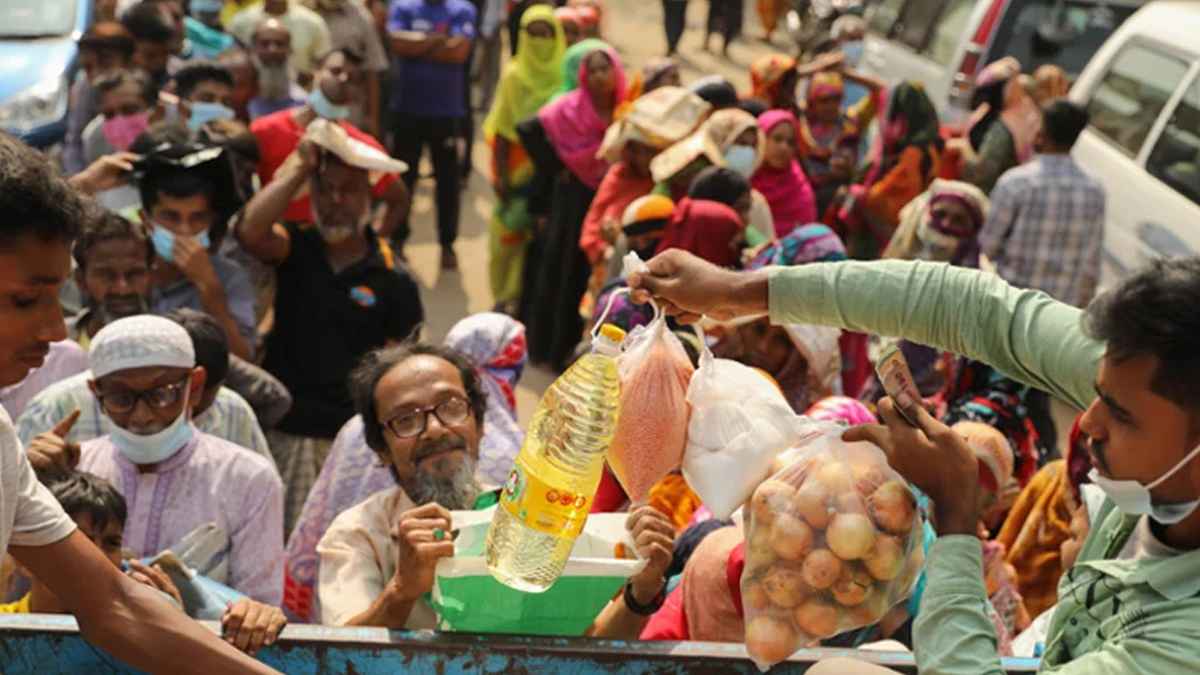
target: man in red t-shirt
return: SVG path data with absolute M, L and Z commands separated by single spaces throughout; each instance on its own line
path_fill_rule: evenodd
M 362 83 L 361 58 L 347 50 L 332 50 L 319 61 L 312 92 L 303 106 L 277 112 L 257 119 L 251 125 L 251 130 L 257 139 L 261 157 L 257 171 L 262 185 L 268 184 L 286 158 L 295 151 L 308 125 L 317 118 L 335 120 L 352 137 L 385 152 L 378 140 L 344 120 L 349 114 L 348 104 Z M 376 232 L 387 238 L 405 217 L 410 203 L 407 189 L 397 174 L 388 173 L 382 176 L 373 186 L 372 197 L 387 204 L 381 221 L 375 224 Z M 306 193 L 291 202 L 283 217 L 287 222 L 308 223 L 313 221 L 309 197 Z

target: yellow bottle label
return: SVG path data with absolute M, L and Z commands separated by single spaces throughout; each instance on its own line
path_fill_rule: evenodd
M 591 507 L 592 497 L 556 487 L 542 480 L 518 459 L 505 485 L 500 499 L 501 505 L 512 516 L 530 528 L 554 537 L 575 538 L 581 533 Z

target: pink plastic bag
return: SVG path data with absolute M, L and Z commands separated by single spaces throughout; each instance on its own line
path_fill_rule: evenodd
M 631 500 L 636 503 L 646 501 L 652 486 L 680 465 L 685 449 L 690 410 L 687 400 L 687 388 L 694 369 L 681 343 L 667 327 L 665 317 L 659 314 L 649 325 L 637 328 L 626 338 L 624 351 L 618 359 L 621 389 L 617 428 L 607 455 L 609 466 Z
M 830 430 L 802 448 L 780 455 L 776 464 L 784 466 L 756 488 L 748 506 L 746 562 L 740 583 L 745 611 L 747 652 L 763 672 L 801 648 L 840 633 L 878 622 L 888 610 L 909 596 L 924 563 L 922 518 L 913 493 L 904 479 L 888 466 L 884 453 L 871 443 L 847 443 L 841 440 L 842 427 L 832 425 Z

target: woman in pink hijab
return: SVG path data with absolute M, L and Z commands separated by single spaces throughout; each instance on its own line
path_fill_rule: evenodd
M 752 187 L 763 195 L 770 207 L 777 238 L 786 237 L 796 227 L 816 222 L 818 218 L 816 199 L 813 189 L 798 160 L 797 149 L 799 129 L 796 117 L 789 110 L 773 109 L 759 116 L 758 123 L 766 138 L 765 150 L 762 163 L 751 178 Z

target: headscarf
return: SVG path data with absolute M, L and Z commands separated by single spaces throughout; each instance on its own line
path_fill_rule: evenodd
M 987 197 L 978 187 L 965 182 L 935 179 L 927 190 L 912 201 L 901 210 L 899 227 L 881 256 L 885 258 L 918 259 L 950 263 L 957 266 L 975 267 L 978 263 L 978 234 L 986 220 L 991 205 Z M 931 211 L 934 205 L 942 201 L 953 201 L 964 206 L 972 218 L 973 230 L 969 233 L 952 233 L 939 228 L 932 222 Z
M 816 400 L 842 393 L 840 378 L 841 370 L 840 329 L 807 324 L 784 324 L 784 328 L 805 363 L 792 359 L 775 377 L 793 409 L 798 413 L 804 411 Z M 791 266 L 846 259 L 845 249 L 837 235 L 827 225 L 811 224 L 797 228 L 778 242 L 772 244 L 759 253 L 747 266 L 748 271 L 768 266 Z
M 610 164 L 596 156 L 610 124 L 597 113 L 587 88 L 575 88 L 541 109 L 538 115 L 549 141 L 564 164 L 577 178 L 592 189 L 598 188 Z M 588 46 L 579 52 L 577 81 L 583 81 L 587 75 L 587 56 L 596 51 L 604 51 L 609 58 L 614 74 L 614 108 L 623 100 L 625 92 L 625 79 L 620 59 L 613 48 L 602 42 L 594 40 L 580 43 L 568 51 L 567 61 L 572 58 L 571 52 L 582 45 Z
M 819 421 L 841 422 L 851 426 L 855 426 L 867 424 L 877 424 L 878 420 L 865 404 L 855 399 L 844 396 L 830 396 L 819 401 L 811 406 L 803 415 Z
M 717 202 L 685 198 L 677 204 L 656 251 L 658 253 L 674 248 L 686 250 L 716 265 L 723 267 L 736 267 L 740 256 L 733 244 L 745 229 L 738 214 L 727 205 Z
M 1015 568 L 1018 588 L 1030 615 L 1037 616 L 1057 603 L 1057 586 L 1063 571 L 1060 550 L 1062 543 L 1071 537 L 1072 498 L 1064 460 L 1056 460 L 1045 465 L 1020 492 L 995 540 L 1006 547 L 1005 560 Z
M 806 101 L 810 103 L 814 100 L 831 96 L 844 96 L 844 77 L 837 71 L 821 71 L 812 75 L 809 79 L 806 95 Z
M 797 226 L 816 222 L 818 217 L 815 194 L 797 159 L 792 157 L 787 167 L 780 169 L 762 162 L 752 178 L 751 184 L 766 200 L 770 207 L 777 236 L 784 236 Z M 764 113 L 758 120 L 759 127 L 766 137 L 776 127 L 783 124 L 790 124 L 798 142 L 800 132 L 796 117 L 788 110 L 776 109 Z
M 745 131 L 753 129 L 757 132 L 756 153 L 760 163 L 765 149 L 765 136 L 759 128 L 756 118 L 743 110 L 732 108 L 715 111 L 698 130 L 661 153 L 651 162 L 651 172 L 656 183 L 667 181 L 697 160 L 703 158 L 711 165 L 721 167 L 725 166 L 724 154 Z
M 1034 140 L 1041 127 L 1041 113 L 1030 92 L 1026 90 L 1026 79 L 1032 88 L 1033 80 L 1021 75 L 1021 63 L 1014 57 L 1009 56 L 996 61 L 984 68 L 976 79 L 976 93 L 973 97 L 976 109 L 969 124 L 968 136 L 973 147 L 979 148 L 992 124 L 1002 122 L 1011 134 L 1017 161 L 1022 164 L 1032 157 Z M 1059 84 L 1054 71 L 1044 71 L 1043 76 L 1049 88 Z
M 706 536 L 695 549 L 684 569 L 680 588 L 689 635 L 689 639 L 698 641 L 737 642 L 743 641 L 745 631 L 739 584 L 744 561 L 744 534 L 740 527 L 733 526 L 717 529 Z
M 752 64 L 750 70 L 751 88 L 750 97 L 757 98 L 764 101 L 769 105 L 776 105 L 781 97 L 779 86 L 784 79 L 786 74 L 793 71 L 796 66 L 796 59 L 780 54 L 770 54 L 756 59 Z
M 575 26 L 577 30 L 581 27 L 579 14 L 575 8 L 564 6 L 553 9 L 554 15 L 564 27 L 568 24 Z
M 555 96 L 560 97 L 579 88 L 584 73 L 583 68 L 584 59 L 593 51 L 613 49 L 606 43 L 596 38 L 586 38 L 566 49 L 562 62 L 562 78 Z
M 885 125 L 902 118 L 907 124 L 904 134 L 899 139 L 893 139 L 889 147 L 885 149 L 889 154 L 898 155 L 909 146 L 924 147 L 938 144 L 940 140 L 940 128 L 938 115 L 923 86 L 910 80 L 899 84 L 891 95 L 889 109 L 884 121 Z
M 598 154 L 613 163 L 618 162 L 622 150 L 628 141 L 637 141 L 660 150 L 675 144 L 694 131 L 711 109 L 709 105 L 694 94 L 680 87 L 666 86 L 623 104 L 623 114 L 607 130 Z
M 516 124 L 533 116 L 556 92 L 562 81 L 562 61 L 566 49 L 564 32 L 561 24 L 549 6 L 539 4 L 529 8 L 522 14 L 516 55 L 507 65 L 493 104 L 483 126 L 484 134 L 490 138 L 499 135 L 513 141 L 517 141 Z M 553 27 L 555 48 L 551 57 L 547 59 L 535 54 L 526 30 L 534 22 L 545 22 Z
M 653 318 L 653 311 L 649 304 L 635 304 L 627 293 L 623 292 L 627 287 L 625 280 L 617 279 L 606 285 L 597 297 L 593 310 L 591 325 L 596 325 L 603 318 L 605 323 L 611 323 L 623 329 L 628 333 L 640 326 L 648 325 Z M 609 314 L 603 315 L 607 308 Z M 617 294 L 614 299 L 613 293 Z
M 710 75 L 693 82 L 690 87 L 691 91 L 710 104 L 718 110 L 736 106 L 738 102 L 737 92 L 733 85 L 726 79 L 719 75 Z
M 286 554 L 284 607 L 292 618 L 303 621 L 315 618 L 314 592 L 319 574 L 318 542 L 339 514 L 377 492 L 395 487 L 395 478 L 365 441 L 362 418 L 356 415 L 341 429 L 310 492 L 288 541 Z M 523 325 L 508 316 L 494 313 L 481 313 L 464 318 L 452 328 L 445 341 L 446 345 L 462 353 L 478 370 L 488 401 L 484 415 L 476 477 L 481 483 L 503 485 L 523 441 L 523 434 L 517 422 L 513 391 L 521 375 L 527 356 Z
M 948 426 L 963 420 L 982 422 L 994 427 L 1005 435 L 1014 451 L 1015 467 L 1013 472 L 1019 484 L 1024 486 L 1037 469 L 1039 436 L 1032 422 L 1026 400 L 1031 388 L 1001 375 L 990 366 L 960 356 L 955 360 L 948 377 L 946 389 L 941 395 L 946 403 L 946 412 L 940 417 Z

